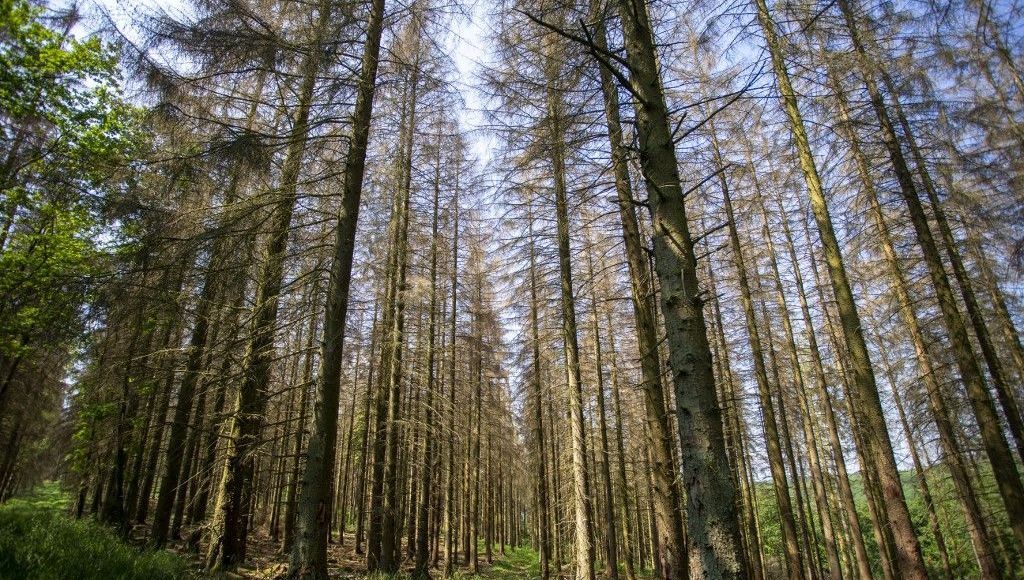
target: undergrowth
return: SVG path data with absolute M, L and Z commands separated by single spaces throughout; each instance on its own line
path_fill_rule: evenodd
M 89 519 L 77 520 L 67 514 L 68 498 L 54 482 L 43 486 L 29 496 L 11 499 L 0 507 L 0 579 L 49 580 L 171 580 L 189 577 L 186 561 L 171 552 L 143 550 L 125 543 L 109 528 Z

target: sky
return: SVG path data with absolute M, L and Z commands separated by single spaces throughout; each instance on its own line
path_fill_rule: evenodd
M 474 153 L 483 163 L 489 159 L 487 140 L 478 135 L 483 126 L 482 101 L 475 82 L 480 64 L 487 61 L 485 20 L 487 3 L 477 0 L 469 8 L 469 18 L 455 20 L 449 39 L 449 53 L 452 57 L 458 74 L 457 80 L 460 92 L 467 105 L 466 109 L 462 111 L 460 118 L 463 128 L 473 132 Z

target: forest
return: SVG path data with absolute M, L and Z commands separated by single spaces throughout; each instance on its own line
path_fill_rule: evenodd
M 0 579 L 224 579 L 435 578 L 619 580 L 1024 578 L 1024 1 L 1001 0 L 0 0 Z

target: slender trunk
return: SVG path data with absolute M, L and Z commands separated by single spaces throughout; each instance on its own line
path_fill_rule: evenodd
M 193 401 L 205 355 L 213 308 L 223 282 L 219 272 L 227 257 L 228 245 L 226 239 L 220 238 L 215 241 L 210 263 L 205 276 L 197 307 L 196 320 L 187 349 L 188 357 L 177 395 L 177 401 L 169 435 L 166 458 L 151 531 L 151 542 L 159 548 L 167 541 L 175 499 L 178 495 L 182 472 L 182 464 L 186 454 L 189 420 L 193 407 Z
M 900 389 L 896 382 L 895 373 L 885 346 L 881 341 L 880 337 L 876 337 L 886 376 L 892 391 L 900 422 L 907 442 L 923 502 L 926 508 L 929 526 L 933 534 L 944 577 L 951 580 L 953 575 L 943 533 L 941 529 L 935 509 L 935 505 L 925 470 L 920 458 L 912 429 L 906 415 L 902 398 L 899 393 Z
M 132 452 L 132 459 L 128 488 L 126 494 L 124 508 L 126 512 L 126 518 L 130 521 L 134 516 L 143 479 L 142 469 L 146 454 L 146 449 L 157 408 L 160 389 L 151 382 L 149 395 L 146 404 L 144 420 L 135 439 Z M 146 355 L 142 365 L 146 372 L 155 374 L 150 363 L 157 356 L 153 348 L 151 333 Z M 163 338 L 160 342 L 161 350 L 167 348 L 172 330 L 171 325 L 164 325 L 163 332 Z
M 438 303 L 437 288 L 438 232 L 439 202 L 441 182 L 441 148 L 438 142 L 437 161 L 435 168 L 432 216 L 430 265 L 430 294 L 427 337 L 427 356 L 425 374 L 424 448 L 417 520 L 415 566 L 414 577 L 428 578 L 429 546 L 429 522 L 434 462 L 434 417 L 433 400 L 436 389 L 435 380 L 435 341 Z
M 390 330 L 390 357 L 386 379 L 388 400 L 387 435 L 384 481 L 384 508 L 381 521 L 381 542 L 379 570 L 388 573 L 396 572 L 400 564 L 398 556 L 401 530 L 399 528 L 401 520 L 399 490 L 401 486 L 399 471 L 401 462 L 400 450 L 403 437 L 402 420 L 402 379 L 404 367 L 405 311 L 407 291 L 409 208 L 410 201 L 413 146 L 415 137 L 419 66 L 419 52 L 412 67 L 408 82 L 409 92 L 401 161 L 402 165 L 402 181 L 396 194 L 397 230 L 395 251 L 394 306 L 393 318 Z
M 894 536 L 884 521 L 885 511 L 882 501 L 878 475 L 865 454 L 864 429 L 856 412 L 853 393 L 854 387 L 847 351 L 844 347 L 845 343 L 838 333 L 825 295 L 817 261 L 811 259 L 811 266 L 819 301 L 822 305 L 822 311 L 825 330 L 831 342 L 839 377 L 843 387 L 844 401 L 851 427 L 850 429 L 861 470 L 864 493 L 874 536 L 879 553 L 879 565 L 886 580 L 894 580 L 899 577 L 895 557 L 896 549 Z M 805 219 L 805 236 L 810 240 L 810 226 Z
M 623 534 L 622 543 L 627 580 L 635 580 L 634 556 L 632 545 L 635 533 L 632 525 L 631 510 L 631 504 L 626 473 L 626 454 L 624 444 L 624 418 L 621 401 L 617 355 L 614 333 L 609 336 L 609 347 L 613 401 L 616 424 L 616 449 L 618 457 L 618 486 L 620 494 L 620 516 L 622 523 Z M 611 311 L 606 309 L 606 326 L 609 330 L 614 328 L 611 316 Z
M 603 484 L 604 500 L 603 510 L 605 521 L 603 528 L 605 549 L 605 576 L 611 580 L 618 580 L 618 541 L 615 520 L 615 497 L 610 467 L 611 459 L 608 437 L 607 417 L 605 400 L 601 338 L 597 305 L 597 282 L 594 275 L 592 248 L 587 252 L 588 268 L 588 277 L 594 290 L 591 301 L 592 328 L 594 343 L 598 421 L 601 461 L 601 480 Z
M 535 239 L 533 228 L 534 219 L 532 207 L 528 199 L 528 221 L 530 296 L 530 326 L 532 351 L 531 364 L 531 383 L 534 419 L 533 431 L 537 453 L 537 485 L 536 489 L 538 509 L 538 535 L 541 578 L 547 580 L 550 575 L 551 549 L 550 545 L 549 500 L 547 489 L 547 461 L 544 441 L 543 400 L 543 389 L 541 381 L 541 365 L 538 306 L 539 302 L 538 293 Z
M 796 520 L 800 525 L 801 554 L 804 558 L 804 574 L 811 580 L 818 578 L 816 551 L 812 552 L 808 536 L 812 523 L 808 521 L 807 515 L 804 509 L 804 498 L 805 492 L 795 458 L 793 443 L 789 427 L 785 390 L 780 378 L 774 340 L 769 325 L 770 320 L 765 301 L 760 298 L 761 320 L 764 324 L 769 367 L 771 383 L 775 385 L 777 390 L 778 420 L 780 444 L 785 446 L 784 457 L 793 479 L 794 500 L 796 505 Z M 759 296 L 763 296 L 763 289 L 760 283 L 760 275 L 755 268 L 754 276 L 757 281 L 756 290 Z
M 575 516 L 575 579 L 580 580 L 594 580 L 594 534 L 592 520 L 592 504 L 589 473 L 586 466 L 587 450 L 583 406 L 583 397 L 574 292 L 572 277 L 565 158 L 565 133 L 562 97 L 553 83 L 557 75 L 552 46 L 548 46 L 547 71 L 547 117 L 552 174 L 554 183 L 562 322 L 567 380 L 567 399 L 570 425 Z
M 385 491 L 387 462 L 389 457 L 389 437 L 395 438 L 393 446 L 397 446 L 398 433 L 388 433 L 398 429 L 391 419 L 397 418 L 399 400 L 393 400 L 393 388 L 399 387 L 394 381 L 396 372 L 401 373 L 395 359 L 400 363 L 401 338 L 402 326 L 401 321 L 398 270 L 402 216 L 404 204 L 396 191 L 390 228 L 392 242 L 388 270 L 389 279 L 384 302 L 385 311 L 383 320 L 380 376 L 376 398 L 376 424 L 374 442 L 374 460 L 372 478 L 370 524 L 368 539 L 367 566 L 369 571 L 381 570 L 387 572 L 393 565 L 393 539 L 385 546 L 385 534 L 390 534 L 392 530 L 386 530 L 387 518 L 390 507 L 386 504 Z M 389 476 L 393 474 L 397 458 L 392 456 Z M 400 158 L 404 158 L 405 137 L 403 137 Z
M 344 546 L 349 517 L 350 491 L 351 476 L 350 469 L 353 456 L 352 446 L 355 433 L 356 411 L 358 395 L 356 387 L 359 383 L 362 349 L 363 344 L 361 341 L 356 347 L 355 367 L 351 391 L 351 401 L 349 407 L 347 432 L 344 445 L 344 461 L 341 474 L 342 485 L 336 501 L 341 504 L 337 519 L 339 531 L 339 545 Z M 360 318 L 360 327 L 362 322 Z
M 479 574 L 479 539 L 481 444 L 484 433 L 482 421 L 482 403 L 484 383 L 483 364 L 483 330 L 482 325 L 483 303 L 483 278 L 479 269 L 475 274 L 474 332 L 473 343 L 475 375 L 474 379 L 475 393 L 471 412 L 475 417 L 475 431 L 469 457 L 472 474 L 472 491 L 467 490 L 470 504 L 469 537 L 471 541 L 469 559 L 472 563 L 473 574 Z
M 335 251 L 332 259 L 325 316 L 320 375 L 317 385 L 313 425 L 296 522 L 297 536 L 293 547 L 289 575 L 294 578 L 318 579 L 327 577 L 327 547 L 329 528 L 327 503 L 330 496 L 330 478 L 326 475 L 333 471 L 336 449 L 338 401 L 340 394 L 342 352 L 356 231 L 376 84 L 385 0 L 372 0 L 370 10 L 352 121 L 353 131 L 345 163 L 342 203 L 336 227 Z
M 135 369 L 135 358 L 142 332 L 141 327 L 143 308 L 138 308 L 134 320 L 131 336 L 125 357 L 118 403 L 118 416 L 114 427 L 113 446 L 114 463 L 110 481 L 106 488 L 103 507 L 100 514 L 100 520 L 114 527 L 122 537 L 128 538 L 129 524 L 125 504 L 124 480 L 127 463 L 126 441 L 129 435 L 132 407 L 130 400 L 136 397 L 131 386 Z M 144 260 L 142 267 L 142 277 L 145 278 L 148 268 Z
M 301 390 L 298 417 L 292 449 L 292 463 L 285 503 L 286 512 L 284 524 L 284 539 L 282 551 L 288 553 L 294 542 L 297 517 L 299 506 L 297 502 L 298 483 L 302 456 L 304 450 L 303 443 L 306 429 L 310 390 L 313 386 L 314 352 L 313 350 L 317 327 L 318 318 L 315 314 L 309 316 L 302 376 L 299 386 Z M 317 266 L 311 288 L 309 301 L 313 314 L 318 311 L 320 287 L 319 265 Z
M 373 401 L 375 360 L 377 349 L 379 301 L 374 301 L 374 315 L 371 330 L 371 343 L 363 411 L 362 435 L 359 473 L 356 487 L 354 500 L 357 507 L 357 518 L 355 542 L 355 553 L 360 555 L 364 553 L 363 545 L 366 510 L 366 489 L 368 456 L 369 452 L 371 406 Z
M 199 444 L 203 429 L 206 413 L 207 401 L 210 397 L 210 385 L 202 385 L 202 392 L 197 401 L 193 412 L 181 470 L 181 480 L 174 506 L 169 533 L 169 538 L 176 540 L 181 540 L 180 533 L 190 488 L 195 496 L 194 475 L 198 458 Z M 210 363 L 207 356 L 207 362 L 202 366 L 206 366 Z
M 730 362 L 728 344 L 725 336 L 721 305 L 718 295 L 716 278 L 713 269 L 709 267 L 707 271 L 707 280 L 709 295 L 716 297 L 712 302 L 716 347 L 718 353 L 716 370 L 721 376 L 724 406 L 725 430 L 732 452 L 730 456 L 731 468 L 739 493 L 737 500 L 737 510 L 744 521 L 743 538 L 746 549 L 744 554 L 751 578 L 760 580 L 766 577 L 763 552 L 758 525 L 753 481 L 748 476 L 750 472 L 745 443 L 746 435 L 745 423 L 742 417 L 742 396 L 737 392 L 736 385 Z
M 453 211 L 451 286 L 451 306 L 449 336 L 450 357 L 448 404 L 448 468 L 446 476 L 445 509 L 446 530 L 445 535 L 445 577 L 451 577 L 456 558 L 455 543 L 456 514 L 455 489 L 455 454 L 456 442 L 455 427 L 456 405 L 456 371 L 457 351 L 458 285 L 459 221 L 459 169 L 457 165 L 453 198 L 451 203 Z
M 129 505 L 125 508 L 133 511 L 135 523 L 144 523 L 147 515 L 163 438 L 169 406 L 174 377 L 174 357 L 171 353 L 172 343 L 179 343 L 181 339 L 181 328 L 174 324 L 168 324 L 165 332 L 162 350 L 164 354 L 161 375 L 166 377 L 158 388 L 159 392 L 153 419 L 155 423 L 154 430 L 146 458 L 142 468 L 144 474 L 138 495 L 136 504 Z
M 981 273 L 981 278 L 996 313 L 1005 342 L 1011 350 L 1011 355 L 1017 372 L 1018 380 L 1024 381 L 1024 344 L 1022 344 L 1020 334 L 1012 317 L 1006 301 L 1006 297 L 992 268 L 989 258 L 986 256 L 977 232 L 968 229 L 968 245 L 973 255 L 974 261 Z

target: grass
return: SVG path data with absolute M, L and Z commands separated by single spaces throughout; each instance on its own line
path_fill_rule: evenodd
M 506 556 L 496 555 L 494 562 L 490 567 L 482 571 L 481 578 L 500 580 L 522 579 L 529 578 L 540 578 L 540 571 L 538 554 L 530 548 L 522 547 L 520 548 L 506 549 Z
M 456 567 L 450 579 L 455 580 L 517 580 L 536 579 L 540 578 L 539 554 L 528 547 L 513 548 L 507 546 L 505 556 L 495 547 L 492 564 L 487 564 L 484 557 L 484 546 L 480 544 L 480 574 L 475 574 L 468 570 L 460 567 Z M 341 577 L 348 578 L 359 578 L 363 580 L 407 580 L 412 578 L 411 574 L 406 570 L 396 574 L 372 573 Z M 436 569 L 431 571 L 432 577 L 437 578 L 444 576 Z
M 126 544 L 110 529 L 92 520 L 75 520 L 67 514 L 68 498 L 54 482 L 45 485 L 26 497 L 12 499 L 0 507 L 0 579 L 51 580 L 75 579 L 88 580 L 168 580 L 190 577 L 186 562 L 177 555 L 162 551 L 145 551 Z

